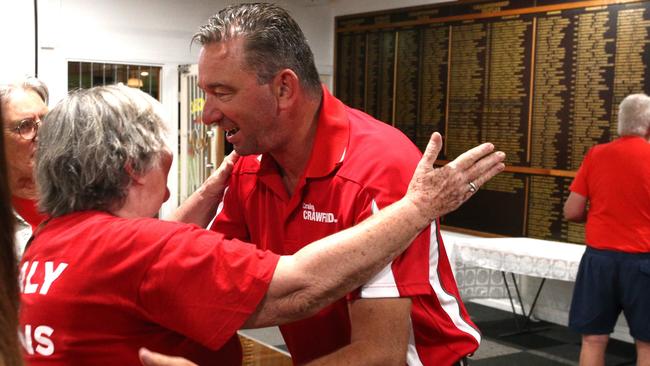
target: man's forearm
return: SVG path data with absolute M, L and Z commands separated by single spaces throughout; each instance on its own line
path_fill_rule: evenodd
M 411 298 L 363 298 L 348 302 L 351 330 L 350 343 L 335 351 L 310 362 L 304 366 L 349 365 L 371 365 L 386 366 L 395 365 L 402 366 L 406 364 L 411 325 Z
M 384 366 L 397 365 L 401 366 L 405 365 L 404 361 L 398 362 L 393 362 L 389 361 L 391 355 L 384 354 L 384 350 L 377 347 L 372 340 L 366 340 L 362 341 L 354 342 L 343 347 L 330 354 L 319 358 L 304 365 L 305 366 L 354 366 L 358 365 L 373 366 L 371 365 Z M 404 350 L 404 355 L 407 353 Z

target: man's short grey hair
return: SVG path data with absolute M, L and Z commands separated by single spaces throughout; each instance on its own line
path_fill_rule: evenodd
M 110 211 L 123 207 L 133 176 L 142 175 L 159 163 L 161 154 L 166 148 L 164 138 L 165 128 L 160 111 L 161 104 L 142 91 L 121 85 L 113 85 L 75 91 L 57 105 L 46 115 L 39 134 L 35 175 L 40 197 L 39 208 L 53 217 L 78 211 L 91 210 Z
M 35 92 L 43 101 L 47 105 L 49 101 L 49 91 L 45 83 L 38 79 L 33 77 L 28 77 L 17 82 L 4 85 L 0 85 L 0 108 L 10 101 L 13 93 L 18 90 L 31 91 Z
M 650 127 L 650 98 L 647 94 L 632 94 L 626 97 L 619 105 L 618 122 L 618 134 L 621 136 L 637 136 L 646 137 L 647 134 Z
M 314 61 L 314 56 L 301 29 L 287 11 L 276 5 L 268 3 L 248 3 L 228 6 L 209 18 L 208 23 L 200 27 L 198 32 L 193 37 L 193 41 L 203 45 L 226 42 L 240 38 L 244 39 L 245 61 L 250 69 L 255 72 L 259 83 L 266 84 L 281 70 L 287 68 L 295 72 L 300 80 L 302 87 L 315 96 L 321 96 L 320 79 Z

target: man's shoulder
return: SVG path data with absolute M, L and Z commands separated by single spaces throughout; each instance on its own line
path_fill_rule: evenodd
M 368 116 L 357 118 L 351 112 L 350 125 L 350 140 L 344 164 L 354 165 L 354 170 L 375 169 L 407 169 L 411 175 L 422 154 L 409 138 L 400 131 L 392 126 Z
M 350 120 L 350 139 L 343 162 L 337 174 L 339 178 L 354 182 L 371 191 L 384 191 L 390 188 L 400 192 L 406 187 L 421 156 L 421 152 L 402 132 L 387 124 L 364 114 L 355 116 L 356 112 L 352 109 Z
M 410 141 L 401 131 L 390 124 L 377 119 L 360 110 L 351 107 L 347 107 L 347 115 L 350 122 L 350 126 L 352 130 L 363 129 L 369 129 L 375 131 L 379 131 L 391 135 L 395 134 L 401 136 L 406 140 Z
M 376 119 L 359 110 L 348 108 L 348 116 L 350 123 L 350 144 L 360 145 L 362 144 L 367 148 L 374 148 L 379 151 L 383 155 L 392 155 L 398 152 L 402 152 L 406 157 L 419 159 L 420 152 L 411 140 L 400 130 L 389 124 Z

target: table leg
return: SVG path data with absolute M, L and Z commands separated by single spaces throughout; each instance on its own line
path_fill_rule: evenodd
M 542 331 L 549 328 L 547 327 L 543 327 L 532 329 L 529 327 L 530 319 L 531 317 L 546 279 L 543 278 L 539 286 L 534 299 L 528 312 L 527 313 L 518 287 L 518 285 L 514 273 L 511 273 L 511 276 L 518 300 L 521 307 L 524 320 L 523 326 L 521 326 L 517 318 L 518 314 L 514 306 L 511 292 L 509 288 L 507 278 L 505 272 L 501 271 L 511 306 L 517 330 L 517 331 L 499 335 L 499 337 L 506 337 L 521 334 Z
M 517 329 L 520 329 L 519 322 L 517 318 L 517 313 L 515 308 L 514 305 L 511 293 L 509 288 L 507 279 L 506 275 L 504 271 L 501 271 L 502 276 L 504 283 L 504 285 L 506 289 L 510 303 L 513 315 L 513 318 Z
M 529 322 L 535 307 L 540 294 L 544 284 L 546 280 L 546 278 L 542 278 L 542 280 L 536 293 L 533 303 L 532 303 L 528 313 L 525 317 L 525 319 L 524 328 L 526 328 Z M 523 309 L 523 303 L 522 305 L 522 311 Z

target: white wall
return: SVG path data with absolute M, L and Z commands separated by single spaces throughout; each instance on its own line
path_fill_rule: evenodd
M 326 1 L 314 1 L 313 3 L 308 0 L 289 0 L 284 4 L 299 24 L 304 33 L 313 52 L 316 66 L 320 74 L 332 75 L 333 69 L 333 39 L 334 25 L 332 9 Z
M 172 0 L 145 0 L 141 1 L 117 0 L 88 1 L 84 0 L 39 0 L 40 45 L 40 77 L 50 84 L 54 101 L 62 97 L 67 93 L 67 61 L 77 60 L 145 64 L 174 67 L 179 64 L 196 62 L 198 47 L 190 48 L 190 39 L 195 29 L 206 20 L 214 7 L 197 1 L 191 6 L 182 6 L 183 2 Z M 162 87 L 166 88 L 169 80 L 162 79 Z M 168 77 L 176 77 L 168 73 Z
M 0 61 L 0 84 L 7 83 L 27 75 L 34 75 L 35 71 L 35 66 L 34 57 L 35 53 L 34 38 L 34 11 L 33 2 L 29 1 L 3 1 L 0 4 L 0 48 L 2 54 Z
M 139 1 L 123 0 L 39 0 L 40 70 L 38 75 L 51 85 L 53 101 L 63 97 L 67 90 L 67 60 L 82 60 L 162 65 L 172 65 L 196 63 L 199 47 L 190 47 L 191 36 L 200 25 L 204 24 L 208 17 L 232 1 L 218 0 L 211 1 L 201 0 L 184 1 L 170 0 L 143 0 Z M 319 69 L 331 74 L 332 52 L 321 52 L 332 43 L 333 19 L 328 6 L 320 5 L 313 6 L 303 0 L 278 1 L 295 16 L 308 38 L 318 50 L 316 60 Z
M 171 130 L 176 132 L 178 117 L 178 65 L 196 63 L 199 47 L 190 47 L 191 36 L 199 26 L 205 23 L 209 16 L 233 1 L 219 0 L 190 0 L 186 1 L 168 0 L 37 0 L 39 29 L 38 76 L 49 85 L 52 105 L 67 94 L 67 61 L 74 60 L 156 65 L 162 67 L 162 100 Z M 35 74 L 34 2 L 25 0 L 2 0 L 0 4 L 0 39 L 3 55 L 0 59 L 0 83 Z M 301 26 L 315 51 L 316 62 L 319 72 L 332 75 L 332 52 L 328 48 L 332 41 L 333 17 L 327 1 L 287 0 L 277 2 L 289 10 Z M 171 173 L 169 185 L 172 192 L 177 192 L 177 174 Z M 172 199 L 163 208 L 163 215 L 178 204 Z M 176 133 L 169 138 L 170 143 L 176 145 L 177 137 Z M 174 164 L 179 161 L 175 155 Z

